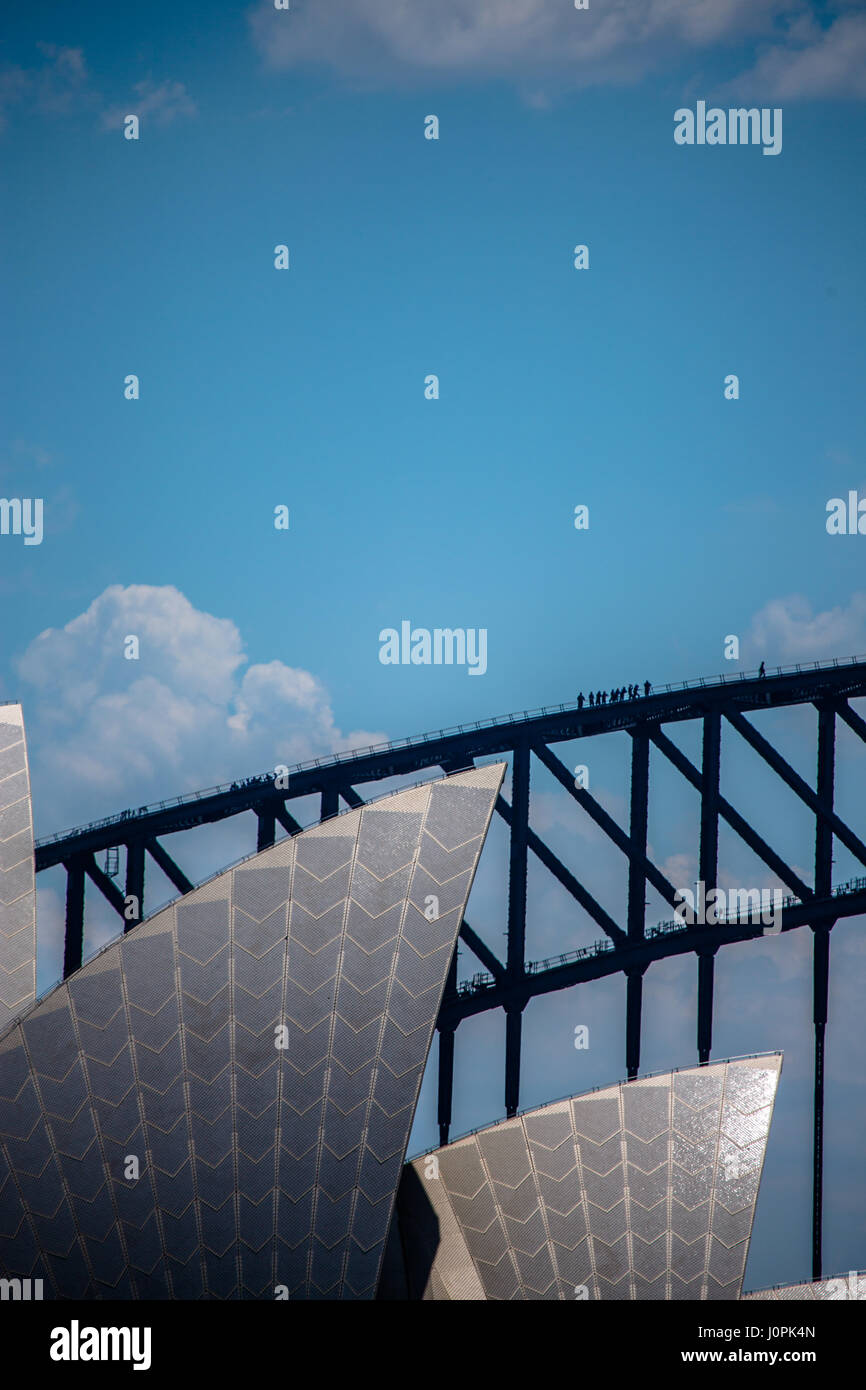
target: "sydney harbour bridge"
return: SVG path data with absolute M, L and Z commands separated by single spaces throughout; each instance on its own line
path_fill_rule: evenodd
M 511 801 L 499 794 L 494 807 L 509 828 L 506 949 L 501 960 L 464 919 L 459 935 L 483 968 L 458 986 L 455 951 L 438 1018 L 438 1118 L 441 1144 L 449 1142 L 457 1028 L 465 1018 L 494 1008 L 505 1011 L 504 1093 L 506 1115 L 516 1115 L 519 1105 L 522 1014 L 531 998 L 622 972 L 627 980 L 624 1031 L 625 1070 L 630 1079 L 640 1071 L 642 980 L 652 962 L 692 952 L 697 960 L 697 1062 L 707 1064 L 712 1056 L 714 956 L 725 945 L 761 938 L 764 928 L 758 911 L 709 925 L 687 925 L 673 915 L 678 889 L 647 855 L 651 748 L 700 795 L 698 873 L 708 892 L 718 884 L 720 823 L 724 823 L 785 887 L 780 930 L 812 929 L 814 1059 L 812 1277 L 821 1278 L 824 1063 L 831 930 L 838 919 L 866 913 L 866 845 L 834 807 L 836 731 L 838 719 L 866 743 L 866 723 L 849 701 L 866 695 L 865 657 L 737 674 L 657 688 L 647 695 L 592 707 L 577 702 L 459 726 L 300 764 L 276 779 L 273 772 L 110 817 L 36 842 L 36 872 L 62 865 L 66 873 L 65 978 L 81 966 L 85 942 L 85 881 L 99 889 L 129 930 L 145 915 L 145 868 L 148 856 L 183 896 L 195 887 L 163 838 L 250 812 L 257 817 L 257 849 L 273 846 L 279 831 L 294 837 L 302 828 L 289 809 L 299 798 L 318 797 L 321 821 L 366 803 L 357 788 L 439 769 L 448 775 L 504 755 L 511 767 Z M 621 854 L 627 889 L 625 918 L 617 922 L 532 828 L 530 812 L 533 759 L 543 766 Z M 746 742 L 814 818 L 814 871 L 807 882 L 720 791 L 724 735 Z M 526 961 L 528 856 L 533 855 L 604 934 L 597 943 L 542 962 Z M 629 825 L 619 825 L 557 754 L 557 745 L 617 732 L 630 742 Z M 811 786 L 757 728 L 750 715 L 809 705 L 817 711 L 816 776 Z M 701 723 L 701 762 L 692 762 L 670 738 L 665 726 L 697 722 Z M 834 884 L 832 872 L 834 839 L 863 867 L 863 876 Z M 672 921 L 646 927 L 646 891 L 649 884 L 672 909 Z M 124 888 L 118 887 L 123 850 Z

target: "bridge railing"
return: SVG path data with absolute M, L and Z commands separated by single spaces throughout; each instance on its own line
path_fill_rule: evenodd
M 287 776 L 350 762 L 366 756 L 373 756 L 438 741 L 453 735 L 479 731 L 557 714 L 575 713 L 574 702 L 515 712 L 481 721 L 472 721 L 372 745 L 359 747 L 304 761 L 287 768 Z M 196 803 L 206 798 L 225 794 L 248 787 L 273 783 L 273 772 L 267 772 L 233 782 L 220 784 L 117 813 L 72 829 L 61 831 L 36 841 L 37 848 L 54 844 L 75 834 L 103 829 L 137 817 Z M 634 701 L 622 700 L 623 706 L 654 696 L 708 688 L 770 677 L 805 673 L 866 664 L 866 655 L 852 657 L 847 661 L 836 658 L 824 662 L 802 663 L 766 670 L 763 678 L 758 669 L 721 674 L 713 678 L 701 677 L 651 688 L 650 696 L 639 695 Z
M 589 945 L 536 961 L 527 962 L 524 968 L 524 975 L 531 976 L 561 966 L 600 956 L 615 949 L 613 942 L 607 938 L 601 938 Z M 461 996 L 472 995 L 495 986 L 498 981 L 490 972 L 479 971 L 469 979 L 461 981 L 456 992 Z M 644 935 L 647 941 L 688 929 L 692 925 L 675 918 L 665 920 L 647 928 Z M 831 890 L 831 896 L 837 897 L 866 890 L 866 874 L 835 886 Z M 772 904 L 774 911 L 803 905 L 802 900 L 795 895 L 789 894 Z M 717 925 L 734 925 L 749 924 L 753 914 L 730 917 L 720 914 Z M 760 914 L 761 909 L 756 905 L 755 914 Z

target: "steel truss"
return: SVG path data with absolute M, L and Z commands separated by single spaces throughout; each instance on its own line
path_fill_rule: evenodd
M 257 849 L 274 844 L 277 824 L 290 836 L 301 830 L 286 804 L 312 794 L 319 795 L 321 819 L 337 814 L 341 799 L 349 808 L 365 804 L 354 787 L 435 768 L 449 774 L 472 766 L 476 760 L 507 754 L 512 768 L 511 803 L 500 795 L 495 808 L 510 828 L 506 959 L 502 962 L 465 920 L 459 935 L 486 970 L 458 989 L 455 951 L 439 1018 L 438 1117 L 441 1143 L 448 1143 L 451 1120 L 456 1029 L 464 1018 L 496 1007 L 505 1010 L 505 1109 L 515 1115 L 519 1102 L 522 1013 L 531 998 L 620 972 L 626 976 L 625 1061 L 629 1079 L 639 1071 L 643 976 L 654 961 L 690 952 L 697 956 L 697 1051 L 700 1064 L 709 1062 L 712 1046 L 714 959 L 720 946 L 761 937 L 763 925 L 752 917 L 713 926 L 683 927 L 678 921 L 648 931 L 644 918 L 648 883 L 674 908 L 676 888 L 647 856 L 650 748 L 656 749 L 700 795 L 699 873 L 708 891 L 717 885 L 719 822 L 724 821 L 788 889 L 781 929 L 812 928 L 814 993 L 813 1278 L 821 1278 L 824 1058 L 827 1019 L 830 933 L 837 919 L 866 913 L 866 877 L 834 889 L 831 872 L 834 836 L 866 868 L 866 845 L 834 810 L 835 729 L 838 717 L 866 743 L 866 722 L 850 706 L 849 699 L 866 695 L 866 660 L 851 660 L 664 688 L 645 697 L 592 707 L 562 706 L 439 732 L 303 765 L 289 772 L 277 790 L 273 773 L 115 817 L 36 843 L 36 872 L 63 864 L 67 875 L 64 977 L 82 965 L 86 879 L 90 879 L 130 928 L 144 916 L 145 866 L 148 855 L 182 895 L 194 887 L 159 838 L 250 811 L 257 815 Z M 815 883 L 808 885 L 720 793 L 722 721 L 746 741 L 815 817 Z M 617 923 L 530 826 L 530 782 L 533 757 L 546 768 L 628 862 L 626 923 Z M 603 943 L 539 965 L 525 961 L 528 856 L 532 853 L 606 935 Z M 553 751 L 555 744 L 619 730 L 632 740 L 629 829 L 618 825 Z M 813 704 L 817 711 L 817 778 L 813 790 L 746 717 L 749 711 Z M 664 725 L 697 720 L 702 721 L 702 762 L 696 767 L 665 734 Z M 96 854 L 123 845 L 126 851 L 125 893 L 96 862 Z

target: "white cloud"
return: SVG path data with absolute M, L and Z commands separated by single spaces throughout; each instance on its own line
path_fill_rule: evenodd
M 8 110 L 18 108 L 44 115 L 52 116 L 91 111 L 99 113 L 101 125 L 107 129 L 116 128 L 130 111 L 164 126 L 179 117 L 196 115 L 198 109 L 183 83 L 169 80 L 156 84 L 148 78 L 133 85 L 133 94 L 124 105 L 107 105 L 104 96 L 93 86 L 83 49 L 38 43 L 42 61 L 29 67 L 10 65 L 0 70 L 0 132 L 6 127 Z
M 275 68 L 320 63 L 357 79 L 404 79 L 419 74 L 449 76 L 504 76 L 529 81 L 540 75 L 559 76 L 576 86 L 632 79 L 661 62 L 713 44 L 739 45 L 755 37 L 773 38 L 781 21 L 792 23 L 807 11 L 807 0 L 641 0 L 613 0 L 579 11 L 567 0 L 555 5 L 546 0 L 442 0 L 436 5 L 409 4 L 406 0 L 327 0 L 289 12 L 276 12 L 270 0 L 265 0 L 249 15 L 254 43 Z
M 134 84 L 134 96 L 130 97 L 126 105 L 110 107 L 102 115 L 102 124 L 107 128 L 116 128 L 122 124 L 127 114 L 137 114 L 142 121 L 150 118 L 160 125 L 167 125 L 179 117 L 197 115 L 197 107 L 182 82 L 166 81 L 157 86 L 148 79 Z
M 135 805 L 314 757 L 383 740 L 383 733 L 342 733 L 336 724 L 327 691 L 312 673 L 275 661 L 247 666 L 241 635 L 234 623 L 196 609 L 176 587 L 111 586 L 62 629 L 50 629 L 32 641 L 16 664 L 27 723 L 41 833 L 45 833 L 45 808 L 52 805 L 52 830 Z M 140 659 L 124 659 L 124 639 L 133 635 L 139 638 Z
M 736 90 L 761 95 L 766 102 L 802 99 L 863 99 L 866 95 L 866 14 L 843 15 L 824 31 L 813 24 L 793 28 L 786 42 L 775 46 L 763 53 L 753 68 L 733 85 Z
M 38 47 L 43 55 L 43 63 L 32 67 L 9 66 L 0 71 L 0 130 L 6 125 L 6 108 L 24 105 L 42 114 L 54 115 L 65 113 L 74 108 L 91 106 L 97 98 L 90 87 L 89 75 L 82 49 L 40 43 Z
M 854 593 L 846 606 L 838 606 L 815 614 L 809 601 L 801 594 L 770 600 L 753 618 L 746 641 L 747 650 L 746 661 L 754 664 L 762 659 L 769 663 L 781 665 L 849 657 L 866 652 L 866 593 Z

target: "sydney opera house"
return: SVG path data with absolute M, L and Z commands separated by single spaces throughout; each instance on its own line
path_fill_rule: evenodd
M 419 1090 L 458 933 L 506 764 L 492 763 L 403 790 L 281 840 L 179 898 L 114 941 L 37 1001 L 33 833 L 25 737 L 20 705 L 0 705 L 0 1280 L 6 1293 L 41 1280 L 42 1297 L 54 1299 L 736 1300 L 742 1297 L 831 1298 L 824 1284 L 743 1295 L 744 1272 L 781 1063 L 779 1054 L 724 1061 L 633 1080 L 522 1113 L 407 1162 L 406 1153 Z

